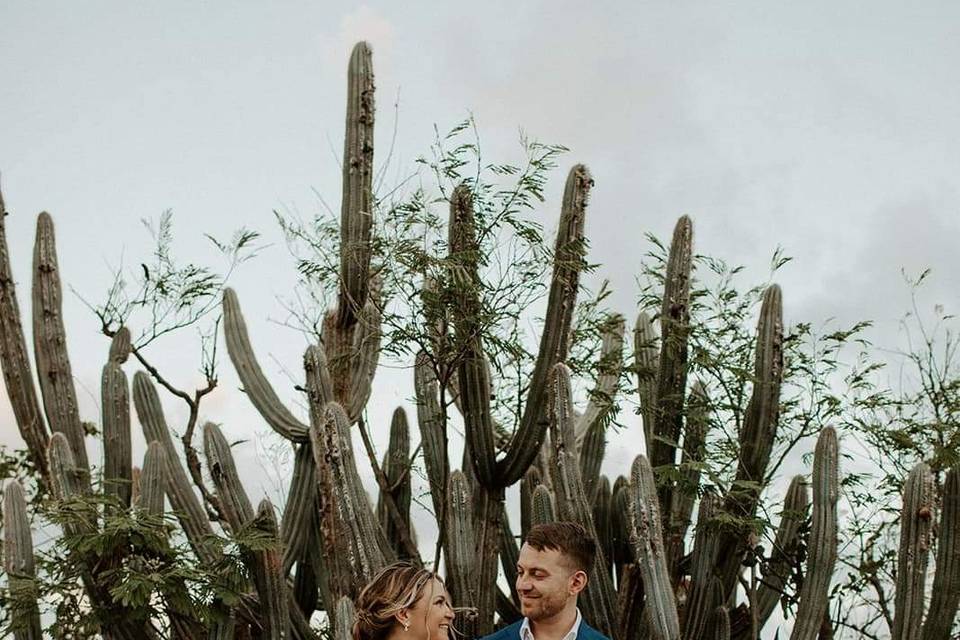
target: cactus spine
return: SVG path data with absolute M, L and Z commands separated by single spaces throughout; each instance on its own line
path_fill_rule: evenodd
M 10 609 L 11 623 L 15 640 L 41 640 L 42 636 L 35 584 L 36 575 L 31 534 L 24 491 L 17 481 L 9 481 L 4 488 L 4 568 L 6 572 L 10 599 L 13 604 Z

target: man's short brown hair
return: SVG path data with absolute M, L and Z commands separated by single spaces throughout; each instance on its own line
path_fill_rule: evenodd
M 573 568 L 589 574 L 593 566 L 596 554 L 597 544 L 584 527 L 574 522 L 553 522 L 533 526 L 526 535 L 525 542 L 538 551 L 549 549 L 555 550 L 568 557 Z

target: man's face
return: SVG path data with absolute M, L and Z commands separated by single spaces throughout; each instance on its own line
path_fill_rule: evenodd
M 516 589 L 521 599 L 521 613 L 532 621 L 546 620 L 562 612 L 568 605 L 575 606 L 576 596 L 586 584 L 586 576 L 584 572 L 574 568 L 570 560 L 557 550 L 549 549 L 538 550 L 525 543 L 520 551 L 517 567 Z

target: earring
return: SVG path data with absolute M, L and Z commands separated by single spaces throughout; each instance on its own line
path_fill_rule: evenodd
M 409 631 L 410 626 L 409 622 L 405 622 L 404 621 L 403 626 L 405 632 Z

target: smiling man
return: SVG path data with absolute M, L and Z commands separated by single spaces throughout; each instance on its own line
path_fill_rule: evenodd
M 521 613 L 526 617 L 482 640 L 608 640 L 605 636 L 588 625 L 583 619 L 577 605 L 578 594 L 587 586 L 589 569 L 593 566 L 597 545 L 583 527 L 573 522 L 557 522 L 532 526 L 519 553 L 516 588 L 521 600 Z

